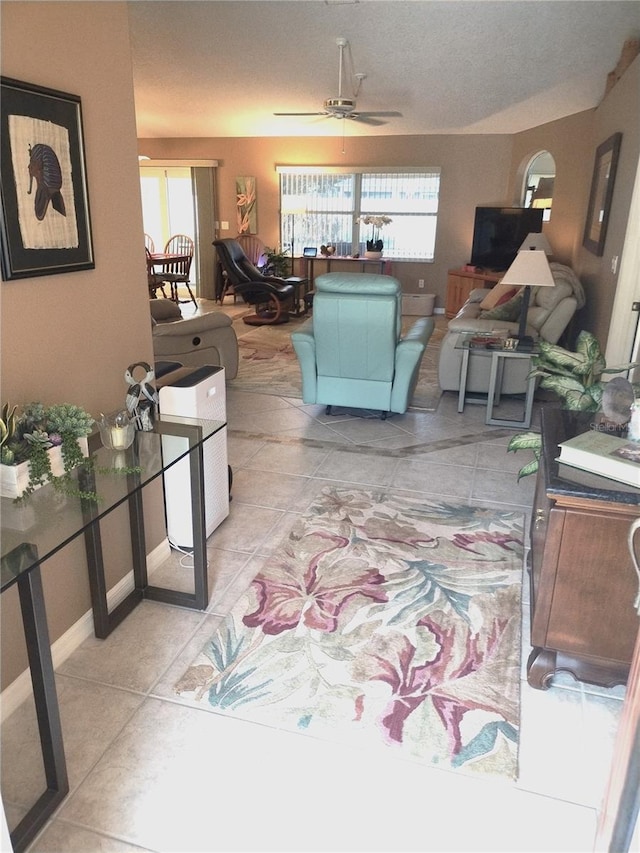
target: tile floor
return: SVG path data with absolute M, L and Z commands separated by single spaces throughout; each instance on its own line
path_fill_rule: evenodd
M 528 647 L 527 584 L 524 588 L 522 706 L 519 780 L 515 783 L 486 780 L 421 766 L 391 756 L 385 761 L 310 738 L 227 718 L 182 704 L 171 688 L 203 644 L 217 618 L 226 613 L 293 521 L 325 483 L 350 483 L 379 486 L 487 506 L 518 508 L 529 518 L 534 479 L 515 480 L 523 455 L 505 452 L 512 430 L 484 426 L 484 406 L 469 406 L 458 415 L 455 394 L 445 394 L 436 413 L 412 412 L 383 421 L 346 412 L 327 418 L 322 407 L 302 405 L 302 401 L 237 391 L 228 393 L 229 455 L 235 478 L 229 517 L 209 540 L 211 602 L 206 614 L 144 601 L 106 641 L 89 638 L 58 668 L 57 679 L 71 790 L 61 807 L 31 846 L 30 853 L 124 853 L 128 851 L 299 851 L 590 851 L 624 691 L 593 688 L 559 677 L 547 692 L 532 690 L 523 676 Z M 2 794 L 10 826 L 43 788 L 33 710 L 27 702 L 2 725 Z M 162 571 L 189 576 L 176 555 Z

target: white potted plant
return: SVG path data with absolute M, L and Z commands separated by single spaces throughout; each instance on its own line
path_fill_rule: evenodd
M 381 235 L 381 229 L 386 225 L 391 223 L 392 219 L 385 215 L 366 215 L 359 218 L 358 221 L 363 224 L 372 226 L 371 238 L 366 241 L 366 247 L 365 257 L 372 258 L 381 258 L 384 244 Z
M 46 407 L 38 402 L 32 402 L 19 411 L 17 406 L 4 405 L 0 422 L 0 494 L 7 497 L 24 498 L 49 481 L 60 492 L 88 497 L 80 492 L 71 475 L 72 470 L 79 465 L 88 454 L 87 436 L 92 432 L 94 419 L 80 407 L 72 404 L 59 404 Z

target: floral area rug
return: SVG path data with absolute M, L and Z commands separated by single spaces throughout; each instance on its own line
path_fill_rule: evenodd
M 236 378 L 228 382 L 229 387 L 241 390 L 297 398 L 303 396 L 299 364 L 289 335 L 308 318 L 292 318 L 288 323 L 276 326 L 265 326 L 249 327 L 239 319 L 234 322 L 239 346 L 239 368 Z M 437 366 L 439 347 L 446 329 L 445 317 L 438 317 L 423 358 L 419 377 L 410 408 L 435 412 L 442 393 L 437 380 Z M 403 327 L 412 325 L 416 318 L 406 317 L 403 322 Z
M 325 487 L 285 539 L 277 556 L 271 557 L 173 689 L 189 703 L 255 722 L 361 748 L 394 751 L 400 756 L 443 768 L 516 778 L 519 724 L 521 581 L 523 558 L 523 518 L 520 513 L 490 510 L 374 491 Z

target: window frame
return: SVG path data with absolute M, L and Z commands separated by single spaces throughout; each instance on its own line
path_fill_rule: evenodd
M 296 216 L 302 215 L 311 216 L 321 213 L 328 216 L 347 216 L 351 218 L 350 236 L 340 242 L 341 247 L 350 247 L 345 256 L 355 257 L 362 254 L 370 235 L 367 231 L 370 227 L 360 223 L 360 218 L 367 215 L 384 215 L 397 220 L 403 220 L 407 217 L 426 219 L 429 224 L 424 243 L 411 253 L 396 254 L 393 248 L 386 251 L 385 256 L 394 261 L 407 261 L 423 263 L 435 263 L 440 190 L 442 171 L 440 167 L 309 166 L 301 164 L 297 165 L 275 165 L 279 178 L 279 198 L 280 244 L 288 250 L 302 254 L 302 240 L 294 238 Z M 353 181 L 353 192 L 352 203 L 346 210 L 343 203 L 334 209 L 310 210 L 301 210 L 299 205 L 292 208 L 285 203 L 283 191 L 287 175 L 304 176 L 321 175 L 332 176 L 349 175 Z M 366 177 L 377 175 L 395 176 L 424 175 L 426 180 L 436 181 L 435 193 L 432 189 L 430 203 L 425 200 L 425 209 L 411 210 L 383 205 L 376 207 L 363 198 L 362 190 Z M 380 236 L 384 238 L 384 231 Z

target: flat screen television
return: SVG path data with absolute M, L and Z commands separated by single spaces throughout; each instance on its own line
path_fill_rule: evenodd
M 515 258 L 520 247 L 529 233 L 542 231 L 543 209 L 539 208 L 495 207 L 476 207 L 470 265 L 497 271 L 507 270 Z

